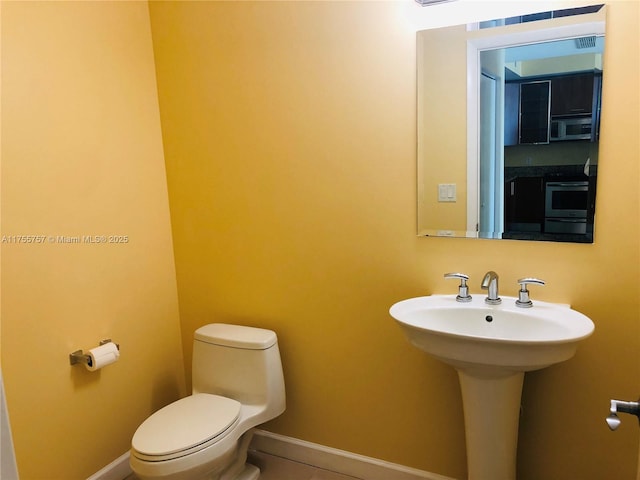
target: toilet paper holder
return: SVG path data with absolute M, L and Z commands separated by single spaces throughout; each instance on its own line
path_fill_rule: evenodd
M 81 364 L 90 365 L 91 360 L 91 356 L 83 353 L 83 350 L 78 350 L 69 354 L 69 360 L 71 365 Z M 112 342 L 112 339 L 104 339 L 99 342 L 99 346 L 101 346 Z M 119 343 L 115 343 L 118 350 L 120 349 Z

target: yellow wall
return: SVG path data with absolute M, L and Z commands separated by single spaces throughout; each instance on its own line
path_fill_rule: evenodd
M 393 302 L 410 296 L 456 290 L 441 275 L 449 270 L 470 273 L 475 294 L 482 274 L 490 268 L 500 273 L 503 295 L 515 295 L 517 278 L 527 275 L 543 277 L 549 283 L 532 294 L 537 299 L 569 303 L 595 320 L 596 332 L 569 362 L 527 375 L 524 389 L 519 478 L 632 478 L 637 459 L 638 429 L 632 417 L 613 435 L 604 422 L 610 397 L 636 398 L 640 373 L 638 206 L 639 169 L 638 120 L 638 2 L 613 2 L 609 5 L 605 62 L 596 244 L 588 245 L 416 237 L 415 33 L 399 15 L 397 2 L 151 2 L 150 7 L 166 158 L 186 367 L 190 367 L 191 332 L 209 321 L 232 321 L 276 329 L 279 335 L 288 391 L 288 411 L 267 426 L 275 432 L 459 478 L 465 475 L 463 428 L 459 391 L 454 371 L 410 347 L 386 311 Z
M 135 428 L 153 411 L 184 393 L 184 378 L 168 202 L 147 2 L 2 2 L 2 235 L 45 235 L 44 244 L 2 243 L 2 368 L 21 479 L 84 479 L 127 451 Z M 121 360 L 97 372 L 88 372 L 83 366 L 69 366 L 68 354 L 77 349 L 90 349 L 107 336 L 121 344 Z M 57 235 L 128 235 L 126 244 L 60 244 Z

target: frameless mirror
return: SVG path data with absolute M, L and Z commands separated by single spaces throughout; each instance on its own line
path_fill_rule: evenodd
M 605 6 L 599 5 L 476 24 L 425 30 L 417 33 L 418 108 L 418 235 L 535 240 L 593 243 L 603 65 Z

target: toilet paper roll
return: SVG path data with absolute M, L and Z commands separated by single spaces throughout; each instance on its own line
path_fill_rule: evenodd
M 111 341 L 98 347 L 91 349 L 86 353 L 90 356 L 89 361 L 86 365 L 86 368 L 91 371 L 97 370 L 118 360 L 119 352 L 117 345 Z

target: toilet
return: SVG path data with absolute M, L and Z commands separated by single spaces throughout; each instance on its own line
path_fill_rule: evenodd
M 256 480 L 260 473 L 258 468 L 245 462 L 254 427 L 278 416 L 285 411 L 285 392 L 282 368 L 276 334 L 269 330 L 244 326 L 215 323 L 203 326 L 195 331 L 193 345 L 192 394 L 166 406 L 153 414 L 140 425 L 133 436 L 130 457 L 131 468 L 140 480 Z

